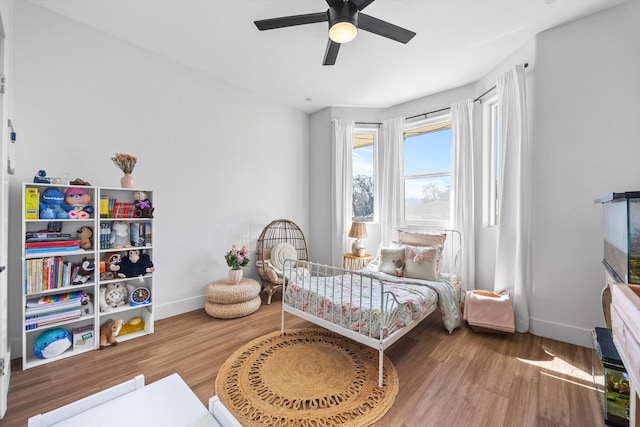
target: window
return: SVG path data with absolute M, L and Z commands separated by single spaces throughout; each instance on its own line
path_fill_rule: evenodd
M 353 175 L 352 206 L 352 216 L 353 221 L 367 222 L 373 222 L 375 217 L 375 151 L 377 136 L 377 129 L 359 129 L 355 128 L 353 140 L 352 171 Z
M 418 222 L 436 226 L 448 226 L 450 217 L 450 185 L 451 163 L 451 123 L 449 117 L 441 118 L 423 121 L 406 126 L 404 135 L 403 158 L 404 205 L 403 216 L 405 223 Z
M 494 97 L 484 102 L 483 109 L 484 131 L 483 143 L 484 145 L 484 186 L 483 196 L 485 206 L 484 210 L 485 224 L 490 227 L 495 227 L 498 223 L 499 206 L 498 193 L 498 182 L 500 174 L 499 165 L 499 119 L 497 97 Z

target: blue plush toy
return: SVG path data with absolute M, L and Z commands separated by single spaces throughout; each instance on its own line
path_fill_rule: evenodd
M 64 199 L 64 194 L 56 188 L 51 187 L 46 190 L 42 193 L 40 204 L 40 210 L 39 219 L 65 219 L 69 218 L 69 214 L 62 206 Z
M 61 354 L 69 348 L 72 344 L 72 336 L 68 331 L 62 328 L 55 328 L 46 331 L 39 335 L 34 342 L 33 351 L 38 358 L 43 359 L 55 357 Z

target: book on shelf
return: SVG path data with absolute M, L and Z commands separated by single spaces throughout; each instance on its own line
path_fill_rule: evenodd
M 25 219 L 39 219 L 39 192 L 38 188 L 32 187 L 26 187 L 25 190 Z
M 29 242 L 32 241 L 38 241 L 61 240 L 67 240 L 76 239 L 69 233 L 55 232 L 43 230 L 42 231 L 28 232 L 25 233 L 25 240 Z
M 133 218 L 134 209 L 132 203 L 126 202 L 122 202 L 114 201 L 113 206 L 111 213 L 111 218 Z
M 59 252 L 71 252 L 80 250 L 80 246 L 79 245 L 67 246 L 44 247 L 30 248 L 25 248 L 25 255 L 44 253 Z
M 47 248 L 64 247 L 79 246 L 80 242 L 78 239 L 71 239 L 69 240 L 56 240 L 34 241 L 27 241 L 25 244 L 25 248 Z
M 145 224 L 144 222 L 145 244 L 147 246 L 151 246 L 152 244 L 152 223 L 150 222 L 146 222 Z
M 27 300 L 25 311 L 25 329 L 30 330 L 39 327 L 64 321 L 77 319 L 82 315 L 81 306 L 82 291 L 75 291 L 63 293 L 48 295 Z
M 110 197 L 107 195 L 101 195 L 99 207 L 99 214 L 100 218 L 108 218 L 110 215 Z
M 24 265 L 25 271 L 24 278 L 25 276 L 25 293 L 30 294 L 56 289 L 63 288 L 70 285 L 71 280 L 78 268 L 78 265 L 71 262 L 60 257 L 47 257 L 45 258 L 35 258 L 26 260 Z
M 27 300 L 27 308 L 46 306 L 52 307 L 55 306 L 60 306 L 76 304 L 76 302 L 78 306 L 81 304 L 82 292 L 81 290 L 76 291 L 66 292 L 42 296 L 40 297 Z
M 111 222 L 104 222 L 100 224 L 100 233 L 99 235 L 100 249 L 110 249 Z

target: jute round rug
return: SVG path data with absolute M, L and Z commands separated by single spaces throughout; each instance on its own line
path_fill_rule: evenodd
M 397 394 L 399 385 L 397 372 L 389 359 L 384 356 L 383 387 L 378 387 L 378 351 L 323 329 L 306 328 L 287 330 L 285 335 L 274 332 L 253 340 L 239 349 L 227 359 L 218 373 L 215 384 L 215 392 L 223 403 L 244 427 L 259 426 L 367 426 L 381 419 L 391 407 Z

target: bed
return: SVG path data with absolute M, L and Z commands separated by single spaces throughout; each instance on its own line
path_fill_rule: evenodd
M 303 260 L 287 259 L 283 267 L 283 287 L 281 332 L 285 334 L 285 313 L 292 314 L 379 351 L 379 386 L 382 388 L 384 351 L 409 332 L 425 318 L 435 311 L 440 310 L 445 328 L 450 333 L 461 324 L 459 299 L 462 280 L 460 276 L 461 240 L 459 232 L 453 230 L 422 232 L 399 230 L 399 241 L 387 247 L 381 247 L 374 261 L 362 270 L 347 270 Z M 401 258 L 406 262 L 400 267 L 394 262 Z

